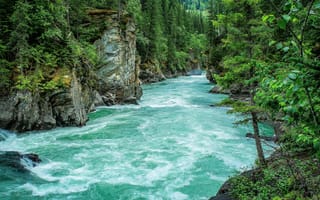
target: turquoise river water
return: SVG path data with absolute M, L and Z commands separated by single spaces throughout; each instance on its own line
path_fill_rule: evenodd
M 0 142 L 0 151 L 19 151 L 25 153 L 33 152 L 39 154 L 43 161 L 40 165 L 31 169 L 31 174 L 18 174 L 0 181 L 0 199 L 13 199 L 32 200 L 36 199 L 113 200 L 156 200 L 169 199 L 175 200 L 192 199 L 196 200 L 207 199 L 214 195 L 223 182 L 230 176 L 248 167 L 252 166 L 256 158 L 254 140 L 245 138 L 246 132 L 252 132 L 250 126 L 240 126 L 236 127 L 232 124 L 240 117 L 226 114 L 228 108 L 220 107 L 210 107 L 209 105 L 220 101 L 227 96 L 209 94 L 210 85 L 204 76 L 192 76 L 167 80 L 163 82 L 144 86 L 144 95 L 139 105 L 101 107 L 89 115 L 90 119 L 87 125 L 81 128 L 59 128 L 48 131 L 33 132 L 17 136 L 12 135 L 6 141 Z M 270 127 L 263 126 L 261 131 L 265 134 L 272 134 Z

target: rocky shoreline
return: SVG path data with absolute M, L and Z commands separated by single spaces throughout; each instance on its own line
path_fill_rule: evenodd
M 267 193 L 271 193 L 269 196 L 264 196 L 263 199 L 271 199 L 272 191 L 276 191 L 276 193 L 283 193 L 289 197 L 286 199 L 318 199 L 319 195 L 318 185 L 320 173 L 320 162 L 319 158 L 314 156 L 314 152 L 310 149 L 293 152 L 289 152 L 279 149 L 266 159 L 267 165 L 254 168 L 255 169 L 248 170 L 230 178 L 222 185 L 216 195 L 208 200 L 234 200 L 239 199 L 239 196 L 245 195 L 253 197 L 260 197 L 268 194 L 263 194 L 263 190 L 268 189 Z M 288 191 L 281 190 L 281 187 L 284 181 L 290 181 L 290 187 L 285 189 Z M 239 194 L 240 191 L 249 194 Z
M 254 193 L 253 196 L 259 196 L 259 187 L 273 188 L 273 187 L 277 188 L 276 184 L 279 178 L 277 177 L 284 172 L 280 170 L 287 168 L 286 170 L 294 174 L 295 173 L 302 174 L 303 169 L 299 169 L 298 165 L 313 166 L 319 166 L 319 160 L 311 157 L 308 155 L 312 155 L 312 152 L 295 152 L 291 153 L 285 152 L 281 148 L 274 151 L 266 160 L 266 166 L 257 166 L 252 169 L 245 171 L 226 180 L 215 195 L 208 200 L 234 200 L 239 199 L 238 197 L 242 195 L 236 192 L 245 190 L 249 193 Z M 233 100 L 237 100 L 247 102 L 250 100 L 248 91 L 246 89 L 239 86 L 235 86 L 228 90 L 223 89 L 216 84 L 209 92 L 215 94 L 227 94 Z M 273 121 L 263 114 L 260 114 L 259 119 L 265 123 L 270 125 L 274 128 L 275 136 L 266 136 L 260 135 L 260 138 L 268 142 L 279 142 L 279 138 L 286 132 L 282 121 Z M 265 173 L 271 171 L 276 171 L 273 178 L 273 183 L 264 182 Z M 301 187 L 306 183 L 300 183 L 304 178 L 297 179 L 293 184 L 297 185 L 297 187 Z M 254 135 L 251 133 L 247 133 L 245 137 L 254 139 Z M 315 170 L 313 175 L 318 176 L 319 174 L 319 170 Z M 241 188 L 244 184 L 246 188 L 249 184 L 253 185 L 245 189 Z M 308 179 L 317 182 L 313 180 L 312 174 Z M 316 169 L 316 167 L 309 167 L 312 169 Z M 257 185 L 258 188 L 254 188 L 254 185 Z M 302 156 L 305 160 L 300 160 Z M 283 174 L 283 176 L 288 176 L 288 174 Z M 311 193 L 316 193 L 316 191 L 312 191 Z M 288 178 L 293 178 L 289 176 Z
M 214 85 L 214 86 L 209 92 L 213 94 L 224 94 L 229 95 L 230 98 L 234 100 L 245 101 L 243 102 L 248 102 L 250 98 L 249 93 L 249 91 L 244 87 L 239 86 L 241 85 L 234 85 L 229 89 L 224 89 L 222 88 L 218 85 Z M 218 191 L 215 196 L 212 197 L 208 200 L 235 200 L 235 199 L 232 195 L 232 191 L 233 187 L 232 180 L 235 178 L 233 177 L 225 181 Z M 261 175 L 261 169 L 259 168 L 255 168 L 242 172 L 241 174 L 234 176 L 237 177 L 244 177 L 250 180 L 255 181 L 256 181 L 258 176 Z M 276 142 L 278 138 L 275 136 L 260 136 L 260 138 L 266 141 L 269 141 Z M 276 123 L 273 122 L 270 124 L 275 127 L 275 131 L 282 132 L 284 131 L 279 129 L 281 129 L 281 125 L 279 126 L 274 126 Z M 251 133 L 246 133 L 245 137 L 254 139 L 254 135 Z M 268 161 L 273 160 L 273 159 L 277 154 L 276 153 L 269 157 Z

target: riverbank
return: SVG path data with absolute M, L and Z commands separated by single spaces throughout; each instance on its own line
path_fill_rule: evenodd
M 263 121 L 267 121 L 274 126 L 275 133 L 276 133 L 275 137 L 261 136 L 260 134 L 260 138 L 278 142 L 279 145 L 273 153 L 266 160 L 266 165 L 257 165 L 252 168 L 230 178 L 225 182 L 223 184 L 215 196 L 210 198 L 210 200 L 239 200 L 246 199 L 267 200 L 271 199 L 275 200 L 288 199 L 320 199 L 320 193 L 318 189 L 320 182 L 320 166 L 319 157 L 316 153 L 313 146 L 293 140 L 289 133 L 290 129 L 285 129 L 282 122 L 271 122 L 262 114 L 260 118 Z M 232 101 L 237 101 L 248 102 L 249 96 L 246 92 L 233 88 L 234 89 L 224 90 L 216 85 L 210 91 L 211 93 L 218 94 L 228 94 Z M 249 133 L 245 136 L 254 138 L 253 134 Z
M 320 179 L 320 165 L 319 158 L 315 155 L 313 151 L 309 150 L 290 152 L 282 150 L 276 150 L 267 160 L 267 165 L 265 166 L 256 167 L 252 169 L 230 178 L 221 186 L 215 197 L 210 198 L 210 200 L 221 200 L 254 199 L 260 200 L 279 199 L 320 199 L 320 193 L 319 189 Z

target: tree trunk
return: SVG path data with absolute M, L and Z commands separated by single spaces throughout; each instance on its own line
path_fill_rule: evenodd
M 258 125 L 258 121 L 257 114 L 255 112 L 251 112 L 252 119 L 252 123 L 254 131 L 254 135 L 256 146 L 258 157 L 260 164 L 264 166 L 265 164 L 266 166 L 266 162 L 265 160 L 262 146 L 260 138 L 259 130 Z
M 266 164 L 265 157 L 264 159 L 264 154 L 261 142 L 259 131 L 258 123 L 258 119 L 256 111 L 252 110 L 251 113 L 252 120 L 252 124 L 254 131 L 254 135 L 256 146 L 258 157 L 260 165 L 265 166 Z M 255 104 L 254 100 L 256 85 L 255 87 L 255 83 L 251 83 L 250 86 L 251 91 L 250 94 L 250 102 L 253 107 Z M 250 72 L 250 77 L 254 77 L 254 67 L 251 67 Z M 252 49 L 251 47 L 249 53 L 251 59 L 252 56 Z M 250 36 L 251 38 L 251 33 Z

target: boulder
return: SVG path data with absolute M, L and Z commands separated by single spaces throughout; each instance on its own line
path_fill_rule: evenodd
M 139 77 L 143 83 L 152 83 L 159 82 L 166 79 L 164 75 L 162 73 L 154 71 L 150 69 L 144 69 L 146 70 L 141 70 L 140 75 L 139 73 Z
M 14 170 L 20 172 L 25 172 L 29 171 L 28 168 L 33 167 L 34 167 L 40 163 L 42 161 L 41 160 L 37 154 L 30 153 L 26 154 L 22 154 L 18 152 L 14 151 L 0 151 L 0 168 L 4 168 Z
M 123 101 L 125 104 L 133 104 L 138 105 L 138 103 L 136 97 L 132 96 L 128 98 Z
M 227 90 L 221 88 L 220 86 L 216 85 L 208 92 L 215 94 L 228 94 L 231 93 Z
M 163 73 L 159 62 L 155 60 L 156 61 L 150 61 L 146 63 L 140 64 L 140 62 L 138 62 L 140 67 L 139 79 L 140 79 L 142 83 L 152 83 L 159 82 L 166 79 L 166 77 Z M 165 74 L 168 75 L 171 77 L 174 75 L 168 72 Z

